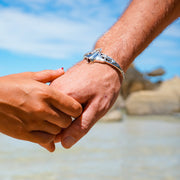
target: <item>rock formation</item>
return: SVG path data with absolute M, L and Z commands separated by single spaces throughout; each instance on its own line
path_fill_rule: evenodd
M 156 77 L 157 76 L 161 76 L 165 74 L 165 73 L 164 69 L 160 68 L 156 69 L 146 74 L 149 76 Z
M 126 109 L 127 113 L 131 115 L 149 115 L 160 114 L 162 115 L 167 114 L 171 114 L 175 112 L 180 112 L 180 78 L 177 77 L 167 81 L 163 82 L 160 81 L 156 83 L 152 83 L 147 76 L 152 76 L 152 78 L 163 75 L 165 72 L 163 69 L 159 68 L 149 73 L 141 74 L 132 64 L 127 71 L 125 80 L 122 85 L 120 94 L 117 100 L 111 109 L 101 120 L 107 122 L 119 121 L 123 118 L 122 109 Z
M 122 84 L 121 90 L 121 94 L 125 100 L 131 93 L 142 90 L 152 90 L 158 87 L 160 85 L 157 83 L 153 83 L 146 78 L 145 79 L 145 75 L 144 75 L 137 70 L 132 64 L 127 71 L 126 74 L 126 78 L 124 82 Z
M 175 112 L 180 112 L 180 78 L 176 77 L 172 79 L 167 81 L 166 81 L 161 84 L 159 88 L 153 91 L 145 91 L 135 92 L 130 95 L 127 99 L 126 102 L 126 109 L 128 114 L 135 115 L 142 115 L 159 114 L 163 114 L 161 115 L 167 114 L 171 114 Z

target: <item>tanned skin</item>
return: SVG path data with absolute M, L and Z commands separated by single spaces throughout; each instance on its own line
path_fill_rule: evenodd
M 84 106 L 83 114 L 75 120 L 71 125 L 56 137 L 56 142 L 60 141 L 65 148 L 69 148 L 81 139 L 102 116 L 108 111 L 115 101 L 118 96 L 122 81 L 122 75 L 118 73 L 115 69 L 106 64 L 101 64 L 99 63 L 89 64 L 84 60 L 68 70 L 66 74 L 54 81 L 52 85 L 55 89 L 71 96 Z M 180 16 L 180 0 L 133 0 L 122 16 L 96 43 L 95 48 L 101 48 L 103 52 L 118 62 L 124 71 L 126 71 L 135 58 L 150 44 L 152 40 L 156 37 L 170 24 Z

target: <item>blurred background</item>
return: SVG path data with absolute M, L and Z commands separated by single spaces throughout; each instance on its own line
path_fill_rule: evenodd
M 91 131 L 83 140 L 70 150 L 64 150 L 58 145 L 56 152 L 51 155 L 36 145 L 27 142 L 23 142 L 12 139 L 1 134 L 0 139 L 1 144 L 0 151 L 0 178 L 4 180 L 18 179 L 33 179 L 54 180 L 62 178 L 65 179 L 98 179 L 119 180 L 123 179 L 138 180 L 154 179 L 173 180 L 180 179 L 180 96 L 180 21 L 176 20 L 157 38 L 150 45 L 134 62 L 127 72 L 126 79 L 123 84 L 117 101 L 109 112 Z M 84 54 L 92 49 L 97 39 L 113 25 L 129 4 L 131 0 L 90 0 L 56 0 L 52 1 L 48 0 L 0 0 L 0 76 L 27 71 L 38 71 L 46 69 L 56 69 L 62 67 L 66 70 L 82 59 Z

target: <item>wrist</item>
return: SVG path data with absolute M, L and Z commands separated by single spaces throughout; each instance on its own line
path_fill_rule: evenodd
M 115 83 L 118 90 L 119 91 L 121 83 L 122 85 L 123 77 L 121 73 L 119 73 L 119 71 L 115 68 L 114 68 L 111 66 L 107 64 L 95 62 L 96 63 L 89 63 L 85 60 L 83 60 L 76 65 L 79 66 L 81 70 L 86 71 L 87 71 L 93 75 L 94 74 L 98 74 L 96 75 L 100 77 L 97 77 L 97 79 L 101 79 L 101 78 L 103 79 L 105 77 L 109 77 L 109 79 L 112 78 L 110 79 L 115 80 L 113 81 L 117 83 Z
M 121 45 L 114 44 L 116 45 L 110 45 L 109 47 L 108 43 L 106 46 L 105 43 L 100 40 L 96 43 L 95 48 L 96 49 L 100 48 L 102 49 L 102 53 L 106 54 L 108 56 L 116 61 L 120 66 L 124 72 L 126 72 L 129 66 L 133 60 L 132 61 L 132 56 L 130 55 L 130 51 L 126 50 L 129 48 L 125 48 L 125 45 L 119 46 Z
M 84 60 L 85 60 L 89 63 L 99 63 L 106 64 L 117 70 L 120 75 L 122 75 L 123 79 L 125 78 L 125 74 L 121 67 L 119 65 L 115 60 L 103 53 L 102 54 L 102 49 L 99 48 L 85 54 L 84 55 Z

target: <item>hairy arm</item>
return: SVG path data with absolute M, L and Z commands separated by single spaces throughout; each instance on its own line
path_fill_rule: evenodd
M 122 68 L 126 71 L 128 67 L 132 62 L 151 42 L 154 39 L 170 24 L 176 19 L 180 16 L 180 0 L 143 0 L 145 1 L 139 0 L 133 0 L 132 2 L 120 19 L 112 26 L 110 30 L 101 37 L 96 43 L 95 48 L 102 48 L 103 52 L 116 60 L 120 64 Z
M 115 101 L 119 93 L 120 87 L 121 87 L 122 77 L 117 71 L 108 65 L 98 63 L 88 64 L 84 61 L 82 61 L 74 66 L 63 76 L 55 80 L 52 84 L 53 87 L 71 96 L 83 105 L 84 109 L 82 115 L 75 120 L 72 124 L 59 135 L 58 135 L 56 140 L 61 142 L 65 148 L 69 148 L 74 144 L 88 132 L 98 119 L 100 119 L 109 109 Z M 95 48 L 102 48 L 103 53 L 104 53 L 116 60 L 125 71 L 132 62 L 150 43 L 155 37 L 159 34 L 172 22 L 180 15 L 180 0 L 133 0 L 122 16 L 96 43 Z

